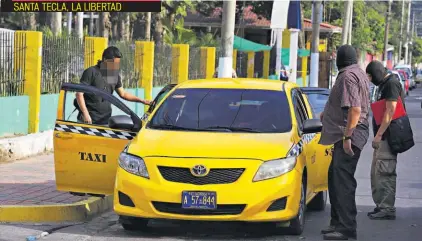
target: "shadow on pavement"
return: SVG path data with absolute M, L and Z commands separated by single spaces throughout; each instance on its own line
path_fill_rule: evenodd
M 210 222 L 167 221 L 155 221 L 150 222 L 150 228 L 148 232 L 126 231 L 117 222 L 117 215 L 112 215 L 102 224 L 83 225 L 84 229 L 78 228 L 76 226 L 56 231 L 64 236 L 67 234 L 80 235 L 89 235 L 95 240 L 126 240 L 126 238 L 138 240 L 153 240 L 157 239 L 172 240 L 275 240 L 322 240 L 322 236 L 319 231 L 328 224 L 330 207 L 328 204 L 325 212 L 307 212 L 307 217 L 304 234 L 297 236 L 287 236 L 282 232 L 274 228 L 274 224 L 266 223 Z M 371 241 L 385 241 L 389 240 L 400 241 L 412 241 L 421 240 L 422 230 L 422 207 L 404 208 L 397 208 L 397 220 L 381 221 L 368 220 L 366 213 L 374 208 L 367 206 L 358 206 L 358 240 Z

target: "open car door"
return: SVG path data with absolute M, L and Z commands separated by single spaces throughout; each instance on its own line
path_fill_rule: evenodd
M 332 157 L 332 153 L 333 145 L 328 146 L 319 144 L 320 139 L 321 137 L 321 133 L 316 133 L 310 136 L 312 136 L 311 142 L 314 148 L 315 152 L 315 156 L 313 162 L 317 164 L 316 170 L 317 174 L 315 180 L 315 192 L 319 192 L 328 189 L 328 170 L 331 163 Z M 313 118 L 319 118 L 319 113 L 315 113 L 307 94 L 302 92 L 302 97 L 307 100 L 307 106 L 308 110 L 312 113 Z
M 64 83 L 61 88 L 58 105 L 57 114 L 57 118 L 54 131 L 54 152 L 56 184 L 58 190 L 78 193 L 104 195 L 113 193 L 115 178 L 119 155 L 131 139 L 133 139 L 141 128 L 142 124 L 140 118 L 116 97 L 97 88 L 91 86 L 76 84 Z M 84 93 L 84 98 L 88 94 L 94 95 L 111 104 L 112 108 L 112 116 L 109 120 L 109 125 L 105 126 L 81 123 L 76 120 L 79 113 L 73 104 L 78 91 Z
M 145 114 L 143 115 L 141 119 L 143 124 L 145 124 L 148 119 L 150 115 L 155 109 L 158 105 L 169 92 L 174 89 L 174 87 L 178 84 L 169 84 L 160 90 L 160 91 L 156 96 L 152 103 Z

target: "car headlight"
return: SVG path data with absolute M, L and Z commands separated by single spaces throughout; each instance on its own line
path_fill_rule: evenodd
M 296 158 L 297 157 L 294 156 L 290 157 L 268 161 L 263 163 L 258 170 L 253 179 L 254 182 L 265 180 L 277 177 L 282 175 L 293 170 L 296 164 Z
M 119 166 L 128 172 L 132 174 L 140 176 L 149 179 L 149 174 L 147 170 L 147 168 L 143 159 L 139 157 L 129 154 L 125 152 L 122 152 L 119 157 Z

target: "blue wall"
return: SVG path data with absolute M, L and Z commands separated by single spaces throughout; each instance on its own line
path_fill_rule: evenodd
M 29 99 L 28 96 L 14 96 L 12 97 L 0 97 L 0 136 L 18 134 L 28 134 L 28 103 Z
M 14 96 L 12 97 L 0 97 L 0 136 L 19 134 L 28 134 L 28 103 L 29 99 L 28 96 Z M 59 94 L 48 94 L 46 95 L 41 95 L 40 120 L 40 131 L 50 130 L 54 128 L 56 117 Z M 140 116 L 142 116 L 144 112 L 144 104 L 129 102 L 122 100 L 127 106 Z M 65 108 L 66 120 L 74 110 L 73 101 L 74 97 L 73 94 L 68 94 L 66 100 Z M 141 88 L 137 89 L 127 89 L 125 90 L 141 98 L 144 98 L 144 90 Z M 162 87 L 154 87 L 152 92 L 154 99 Z M 114 107 L 113 108 L 113 115 L 121 114 L 121 111 Z M 74 112 L 69 119 L 75 121 L 77 112 Z

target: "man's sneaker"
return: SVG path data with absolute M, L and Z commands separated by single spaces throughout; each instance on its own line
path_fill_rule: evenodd
M 395 213 L 392 213 L 380 211 L 381 212 L 379 212 L 369 215 L 369 218 L 372 220 L 395 220 L 396 218 L 396 217 Z
M 330 233 L 324 234 L 323 239 L 326 240 L 348 240 L 349 238 L 354 239 L 356 239 L 356 235 L 349 236 L 345 234 L 338 232 L 334 232 Z
M 321 234 L 326 234 L 335 232 L 335 227 L 330 225 L 331 226 L 329 226 L 326 228 L 321 230 Z
M 374 207 L 374 210 L 367 213 L 367 216 L 369 216 L 373 214 L 375 214 L 381 211 L 377 206 L 375 209 Z

